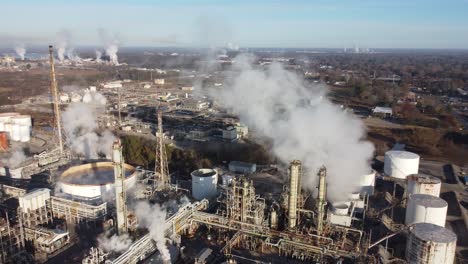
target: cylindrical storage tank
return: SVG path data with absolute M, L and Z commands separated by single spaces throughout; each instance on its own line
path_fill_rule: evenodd
M 335 203 L 333 204 L 332 205 L 332 210 L 333 214 L 338 215 L 348 215 L 349 209 L 349 205 L 345 203 Z
M 201 169 L 193 171 L 191 174 L 192 182 L 192 195 L 196 200 L 209 199 L 214 198 L 217 194 L 217 189 L 218 175 L 216 170 L 210 169 Z
M 111 162 L 98 162 L 96 163 L 88 163 L 71 167 L 64 171 L 60 176 L 59 185 L 61 192 L 77 199 L 92 199 L 100 196 L 105 199 L 111 198 L 115 195 L 114 188 L 115 177 L 113 163 Z M 137 179 L 137 173 L 135 168 L 129 164 L 125 164 L 125 187 L 127 190 L 132 188 L 136 185 Z
M 409 175 L 418 173 L 419 165 L 419 161 L 420 157 L 417 154 L 405 151 L 396 151 L 392 150 L 385 153 L 384 164 L 384 173 L 388 176 L 396 178 L 405 179 Z
M 445 223 L 448 206 L 447 202 L 441 198 L 430 195 L 424 194 L 414 194 L 409 197 L 406 210 L 405 224 L 409 225 L 417 223 L 430 223 L 444 227 Z
M 10 136 L 11 140 L 16 141 L 20 141 L 21 137 L 21 133 L 20 130 L 21 126 L 17 124 L 11 124 L 11 129 Z
M 26 142 L 30 141 L 31 130 L 29 125 L 21 125 L 20 128 L 20 141 L 22 142 Z
M 369 174 L 363 175 L 360 180 L 361 193 L 371 195 L 374 193 L 375 180 L 376 172 L 375 170 L 371 170 Z
M 0 150 L 8 150 L 9 147 L 8 142 L 8 136 L 6 132 L 0 132 Z
M 10 123 L 12 117 L 21 115 L 19 113 L 11 112 L 9 113 L 0 113 L 0 122 L 3 123 Z
M 424 175 L 411 175 L 406 179 L 408 180 L 407 185 L 407 192 L 408 198 L 410 195 L 417 194 L 426 194 L 434 196 L 439 197 L 441 188 L 441 180 L 435 177 Z
M 31 116 L 29 115 L 18 115 L 11 118 L 11 123 L 14 124 L 29 126 L 32 126 Z
M 450 230 L 440 226 L 428 223 L 417 223 L 411 230 L 407 240 L 406 253 L 406 259 L 409 264 L 454 264 L 457 238 L 456 234 Z
M 12 127 L 11 123 L 6 123 L 4 124 L 5 132 L 7 132 L 10 136 L 10 140 L 11 138 L 11 131 Z

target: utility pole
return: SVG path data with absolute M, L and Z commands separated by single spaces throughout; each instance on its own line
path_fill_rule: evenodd
M 53 46 L 49 44 L 49 56 L 50 68 L 51 90 L 51 94 L 53 99 L 53 103 L 54 113 L 56 124 L 56 130 L 58 135 L 60 154 L 63 155 L 64 148 L 63 143 L 62 132 L 61 123 L 60 106 L 59 108 L 58 94 L 57 83 L 55 73 L 54 61 L 53 52 Z

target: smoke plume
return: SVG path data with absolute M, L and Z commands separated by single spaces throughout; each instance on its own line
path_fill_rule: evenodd
M 118 235 L 113 234 L 115 235 L 110 236 L 110 238 L 108 234 L 103 234 L 97 238 L 98 243 L 100 248 L 101 248 L 106 252 L 115 252 L 119 253 L 123 252 L 129 248 L 132 243 L 132 241 L 129 236 L 128 234 Z
M 26 49 L 24 44 L 17 44 L 14 49 L 15 49 L 16 54 L 22 59 L 20 60 L 24 60 L 25 59 Z
M 140 225 L 148 229 L 150 236 L 156 243 L 157 248 L 160 253 L 162 260 L 166 263 L 170 263 L 171 258 L 169 249 L 166 244 L 165 229 L 164 225 L 166 218 L 166 209 L 157 204 L 151 205 L 146 202 L 140 202 L 136 204 L 135 210 L 135 214 L 137 217 Z
M 110 57 L 110 62 L 115 65 L 118 65 L 118 58 L 117 54 L 119 46 L 119 42 L 117 36 L 115 35 L 111 35 L 110 33 L 103 29 L 99 29 L 99 34 L 102 41 L 104 45 L 106 54 Z
M 115 137 L 108 129 L 99 134 L 96 132 L 98 128 L 97 116 L 104 111 L 106 101 L 104 96 L 96 92 L 87 92 L 83 98 L 83 103 L 79 102 L 70 104 L 62 116 L 62 121 L 65 133 L 67 143 L 72 151 L 87 158 L 94 159 L 99 157 L 99 154 L 105 154 L 106 156 L 110 156 L 112 144 Z
M 365 126 L 357 117 L 344 111 L 339 107 L 333 104 L 326 96 L 326 88 L 322 86 L 306 86 L 303 80 L 295 74 L 286 70 L 279 64 L 274 63 L 266 68 L 259 68 L 253 64 L 254 58 L 250 56 L 242 55 L 235 58 L 234 72 L 230 78 L 231 82 L 221 91 L 211 92 L 211 95 L 223 105 L 239 114 L 241 121 L 246 123 L 259 133 L 272 140 L 274 153 L 285 163 L 289 163 L 293 159 L 300 159 L 304 167 L 303 176 L 303 187 L 314 192 L 318 178 L 316 174 L 320 166 L 325 165 L 327 170 L 328 199 L 333 202 L 347 200 L 349 194 L 359 190 L 358 184 L 362 176 L 368 173 L 370 166 L 369 162 L 373 155 L 374 147 L 370 142 L 364 140 L 366 135 Z

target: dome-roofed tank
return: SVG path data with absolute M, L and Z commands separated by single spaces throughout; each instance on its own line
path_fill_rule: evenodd
M 406 259 L 409 264 L 453 264 L 454 262 L 457 238 L 456 234 L 450 230 L 440 226 L 428 223 L 419 223 L 414 225 L 414 226 L 411 230 L 407 240 L 406 251 Z
M 396 178 L 405 179 L 409 175 L 418 173 L 419 165 L 419 161 L 420 157 L 416 154 L 411 152 L 403 151 L 398 151 L 393 150 L 385 152 L 384 165 L 384 171 L 386 175 L 392 177 Z

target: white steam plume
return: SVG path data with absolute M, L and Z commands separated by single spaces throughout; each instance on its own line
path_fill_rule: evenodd
M 83 99 L 87 98 L 83 103 L 79 102 L 70 104 L 62 116 L 62 121 L 66 137 L 67 143 L 72 151 L 78 154 L 84 155 L 87 158 L 98 158 L 100 153 L 110 157 L 111 147 L 115 137 L 109 130 L 105 130 L 99 135 L 96 131 L 98 128 L 97 117 L 104 109 L 106 101 L 104 96 L 96 92 L 88 92 Z
M 115 65 L 118 65 L 118 58 L 117 54 L 119 46 L 119 42 L 117 37 L 118 36 L 109 34 L 106 30 L 102 29 L 99 29 L 99 34 L 102 41 L 104 45 L 106 54 L 110 57 L 110 62 Z
M 166 244 L 165 231 L 164 225 L 166 218 L 166 209 L 157 204 L 151 205 L 146 202 L 140 202 L 136 204 L 135 210 L 135 214 L 137 217 L 140 225 L 148 229 L 150 236 L 156 243 L 157 248 L 160 253 L 162 259 L 164 263 L 170 263 L 171 257 L 170 252 Z
M 1 159 L 1 163 L 10 168 L 14 168 L 21 164 L 21 163 L 27 159 L 27 157 L 22 149 L 18 147 L 13 147 L 11 150 L 11 155 L 7 158 L 5 158 Z
M 254 57 L 242 55 L 235 58 L 234 73 L 229 77 L 232 81 L 224 90 L 210 93 L 223 105 L 239 114 L 241 121 L 253 127 L 255 131 L 272 140 L 274 153 L 286 164 L 295 158 L 301 160 L 305 168 L 303 178 L 303 187 L 311 191 L 315 191 L 317 180 L 316 174 L 320 166 L 325 165 L 327 169 L 328 198 L 331 202 L 348 200 L 349 194 L 359 190 L 358 184 L 362 176 L 368 173 L 370 166 L 369 162 L 373 155 L 374 147 L 370 142 L 364 140 L 366 133 L 365 127 L 361 121 L 353 115 L 345 112 L 326 98 L 326 88 L 321 86 L 306 87 L 302 79 L 295 74 L 286 70 L 279 64 L 273 64 L 264 69 L 257 68 L 253 64 Z
M 65 58 L 65 53 L 69 44 L 71 41 L 72 36 L 70 31 L 66 30 L 62 30 L 57 33 L 56 42 L 56 46 L 58 58 L 60 62 L 63 62 Z
M 26 49 L 24 44 L 17 44 L 14 49 L 15 49 L 16 54 L 22 59 L 20 60 L 24 60 L 25 59 Z
M 102 52 L 98 50 L 95 51 L 96 55 L 96 62 L 100 63 L 101 62 Z
M 110 238 L 108 234 L 101 234 L 97 239 L 100 248 L 101 248 L 106 252 L 115 252 L 119 253 L 123 252 L 129 248 L 132 243 L 132 241 L 129 236 L 128 234 L 118 235 L 113 234 L 115 235 L 110 236 Z

